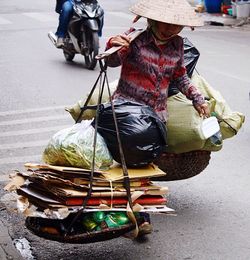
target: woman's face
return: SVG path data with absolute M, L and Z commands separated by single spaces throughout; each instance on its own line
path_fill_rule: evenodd
M 162 40 L 166 40 L 171 37 L 171 36 L 176 35 L 181 32 L 181 31 L 184 27 L 180 25 L 177 25 L 171 24 L 155 21 L 156 33 L 158 38 Z

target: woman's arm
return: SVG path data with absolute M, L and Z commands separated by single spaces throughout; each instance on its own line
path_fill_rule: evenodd
M 191 82 L 186 73 L 185 74 L 177 79 L 176 78 L 178 88 L 188 99 L 192 100 L 194 106 L 200 116 L 204 116 L 208 117 L 210 113 L 208 106 L 203 96 Z
M 195 108 L 198 112 L 200 116 L 209 116 L 209 109 L 203 96 L 198 90 L 192 83 L 189 78 L 186 72 L 186 69 L 184 65 L 184 57 L 183 40 L 180 47 L 180 52 L 181 54 L 180 59 L 174 72 L 173 78 L 176 82 L 176 84 L 178 88 L 188 99 L 192 100 L 193 104 Z
M 106 45 L 106 50 L 111 48 L 115 46 L 123 46 L 120 50 L 110 55 L 107 59 L 107 65 L 111 67 L 115 67 L 120 66 L 128 54 L 130 50 L 129 47 L 131 42 L 131 38 L 128 36 L 127 35 L 135 29 L 132 28 L 125 33 L 124 34 L 115 36 L 110 38 Z

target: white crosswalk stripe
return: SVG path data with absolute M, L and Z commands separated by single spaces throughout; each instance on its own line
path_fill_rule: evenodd
M 22 163 L 22 164 L 26 162 L 31 162 L 40 161 L 42 156 L 43 155 L 31 155 L 27 156 L 20 156 L 5 158 L 0 159 L 0 165 L 7 164 L 13 164 Z
M 107 12 L 107 15 L 115 16 L 120 18 L 124 18 L 130 20 L 132 23 L 132 20 L 134 16 L 132 13 L 118 12 L 119 11 L 114 12 L 111 11 Z
M 0 112 L 0 169 L 7 169 L 11 166 L 18 166 L 22 165 L 26 162 L 41 162 L 42 154 L 43 151 L 53 134 L 62 129 L 72 126 L 75 123 L 68 113 L 64 111 L 64 106 L 53 107 L 46 107 L 22 110 L 8 111 L 4 111 Z
M 0 122 L 0 126 L 17 125 L 19 124 L 32 123 L 44 121 L 56 121 L 61 119 L 65 119 L 69 117 L 68 116 L 65 112 L 65 115 L 57 115 L 47 116 L 32 118 L 28 117 L 24 119 L 17 119 L 13 120 L 5 121 Z
M 25 18 L 34 20 L 34 22 L 43 23 L 48 23 L 52 22 L 53 23 L 57 23 L 58 21 L 58 14 L 52 11 L 50 12 L 31 12 L 19 13 L 14 16 L 11 14 L 1 14 L 0 17 L 0 25 L 9 25 L 13 24 L 18 23 L 19 19 L 17 19 L 17 17 L 21 17 L 19 18 L 25 17 Z M 132 21 L 133 17 L 133 15 L 129 13 L 121 12 L 106 11 L 105 15 L 108 19 L 112 17 L 118 17 Z M 110 26 L 105 26 L 106 29 Z
M 0 111 L 0 116 L 19 115 L 18 114 L 30 113 L 43 111 L 56 110 L 61 110 L 65 108 L 66 107 L 68 106 L 56 106 L 54 107 L 42 107 L 31 109 L 18 110 L 8 111 Z
M 13 143 L 3 144 L 0 146 L 0 150 L 15 149 L 26 148 L 30 148 L 35 147 L 44 146 L 48 143 L 48 139 L 44 139 L 46 140 L 31 141 L 23 142 L 17 142 Z
M 0 25 L 3 25 L 12 24 L 12 22 L 2 17 L 0 17 Z
M 58 19 L 58 15 L 53 13 L 54 14 L 50 13 L 40 13 L 34 12 L 31 12 L 27 13 L 23 13 L 22 15 L 32 18 L 35 20 L 39 21 L 40 22 L 46 22 L 57 21 Z
M 58 131 L 62 129 L 66 128 L 70 125 L 58 125 L 60 126 L 55 126 L 43 128 L 39 128 L 31 129 L 20 130 L 4 132 L 0 133 L 0 138 L 3 137 L 11 137 L 23 135 L 29 135 L 33 134 L 44 133 L 54 131 Z

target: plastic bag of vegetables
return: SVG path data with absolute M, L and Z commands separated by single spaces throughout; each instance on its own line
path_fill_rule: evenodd
M 80 168 L 91 169 L 92 162 L 93 156 L 93 149 L 94 135 L 95 129 L 91 124 L 92 120 L 83 120 L 82 122 L 74 125 L 72 127 L 61 130 L 54 135 L 49 142 L 43 153 L 43 159 L 45 163 L 53 165 L 78 167 Z M 110 154 L 106 144 L 104 140 L 100 134 L 97 134 L 97 139 L 95 157 L 95 169 L 104 169 L 109 167 L 113 162 L 113 160 Z

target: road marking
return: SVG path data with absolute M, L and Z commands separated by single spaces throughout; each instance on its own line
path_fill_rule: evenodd
M 38 122 L 45 121 L 57 121 L 62 119 L 66 119 L 69 118 L 69 115 L 57 115 L 53 116 L 48 116 L 40 117 L 30 118 L 20 119 L 4 121 L 0 122 L 0 126 L 8 126 L 21 124 L 25 124 Z
M 56 110 L 60 109 L 64 110 L 67 105 L 63 106 L 55 106 L 49 107 L 35 108 L 20 110 L 16 110 L 4 111 L 0 112 L 0 116 L 16 115 L 20 114 L 36 112 L 41 112 L 51 110 Z
M 23 15 L 31 18 L 41 22 L 47 22 L 56 21 L 58 20 L 58 16 L 55 15 L 57 14 L 47 13 L 40 13 L 34 12 L 31 12 L 27 13 L 23 13 Z
M 0 17 L 0 25 L 4 25 L 11 24 L 13 23 L 8 20 L 4 18 Z
M 42 140 L 26 142 L 18 142 L 10 144 L 2 144 L 1 143 L 0 150 L 3 150 L 18 149 L 25 148 L 38 147 L 42 146 L 46 146 L 48 143 L 48 139 L 44 140 Z
M 108 14 L 119 17 L 119 18 L 123 18 L 131 20 L 131 23 L 134 16 L 135 18 L 135 15 L 127 13 L 117 11 L 113 12 L 114 11 L 110 11 L 106 13 Z
M 123 29 L 123 31 L 127 31 L 129 27 L 130 26 L 105 26 L 105 28 L 103 29 L 108 30 L 118 30 Z
M 23 163 L 23 164 L 27 162 L 39 162 L 37 163 L 41 162 L 42 156 L 43 155 L 31 155 L 27 156 L 20 156 L 5 158 L 1 158 L 0 161 L 0 165 L 10 164 L 14 164 Z
M 12 131 L 4 132 L 0 133 L 0 137 L 6 137 L 17 136 L 26 135 L 37 134 L 49 132 L 54 131 L 59 131 L 59 130 L 67 128 L 71 126 L 72 125 L 59 125 L 50 127 L 42 128 L 38 128 L 23 130 Z
M 249 84 L 250 82 L 250 80 L 246 78 L 240 77 L 242 76 L 233 75 L 230 73 L 222 72 L 216 69 L 212 69 L 207 67 L 207 66 L 205 67 L 201 66 L 201 68 L 204 68 L 204 71 L 209 71 L 216 74 L 221 75 L 226 77 L 231 78 L 235 80 L 240 82 L 244 82 Z

